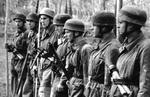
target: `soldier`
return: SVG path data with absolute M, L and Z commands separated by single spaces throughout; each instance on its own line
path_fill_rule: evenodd
M 54 25 L 51 23 L 53 23 L 54 11 L 50 10 L 52 9 L 47 8 L 43 8 L 40 12 L 39 17 L 40 15 L 40 21 L 42 29 L 41 37 L 40 42 L 40 48 L 41 48 L 47 52 L 41 54 L 40 63 L 40 74 L 41 74 L 40 76 L 41 80 L 40 78 L 41 83 L 40 81 L 39 96 L 42 97 L 50 97 L 50 95 L 51 87 L 54 75 L 52 69 L 52 65 L 54 64 L 53 60 L 54 58 L 52 56 L 51 47 L 49 47 L 49 43 L 51 43 L 56 49 L 57 47 L 57 33 L 54 33 L 55 29 Z
M 38 19 L 39 21 L 38 15 L 34 13 L 30 13 L 27 17 L 26 21 L 27 21 L 28 30 L 25 32 L 28 33 L 28 37 L 27 44 L 28 42 L 28 47 L 27 51 L 28 55 L 27 58 L 28 56 L 27 65 L 28 65 L 27 70 L 27 76 L 23 89 L 23 97 L 34 97 L 34 80 L 33 80 L 34 78 L 32 77 L 36 76 L 32 74 L 31 76 L 31 70 L 30 66 L 32 63 L 34 59 L 36 54 L 35 50 L 37 49 L 37 41 L 38 25 Z
M 55 16 L 53 22 L 53 23 L 55 26 L 55 30 L 58 35 L 58 45 L 59 45 L 64 42 L 64 28 L 63 30 L 64 24 L 66 21 L 67 20 L 72 18 L 73 17 L 68 14 L 59 14 Z
M 59 14 L 55 16 L 53 22 L 53 23 L 55 26 L 55 30 L 58 35 L 58 46 L 57 51 L 58 55 L 62 61 L 65 61 L 65 56 L 67 52 L 66 48 L 67 49 L 66 41 L 65 43 L 64 39 L 65 41 L 64 34 L 64 28 L 63 30 L 64 25 L 67 20 L 72 18 L 70 15 L 66 14 Z M 66 85 L 64 86 L 58 87 L 60 86 L 59 83 L 60 82 L 61 84 L 60 80 L 61 74 L 62 73 L 60 69 L 57 68 L 59 67 L 54 67 L 58 70 L 55 70 L 55 76 L 52 87 L 51 92 L 51 96 L 49 97 L 61 97 L 59 96 L 63 97 L 67 97 L 68 95 L 67 87 Z M 61 90 L 56 88 L 59 88 L 57 87 L 61 88 Z M 59 63 L 58 65 L 60 65 Z
M 17 88 L 18 90 L 19 88 L 18 97 L 22 97 L 22 90 L 23 82 L 21 86 L 22 87 L 18 87 L 18 82 L 21 76 L 22 68 L 23 63 L 27 52 L 27 34 L 23 32 L 27 31 L 26 30 L 25 25 L 26 20 L 26 16 L 22 14 L 19 13 L 18 15 L 17 13 L 13 19 L 16 25 L 17 29 L 16 33 L 14 34 L 12 42 L 14 42 L 10 44 L 6 44 L 6 50 L 7 48 L 8 52 L 12 52 L 13 54 L 11 61 L 11 76 L 12 74 L 11 79 L 11 90 L 13 97 L 16 95 Z M 22 75 L 25 76 L 27 75 Z M 24 78 L 25 80 L 25 77 Z
M 135 6 L 125 6 L 120 10 L 119 21 L 120 25 L 119 26 L 119 30 L 120 34 L 119 36 L 122 41 L 123 39 L 122 45 L 122 49 L 120 49 L 121 54 L 120 55 L 117 61 L 117 64 L 116 64 L 118 71 L 120 78 L 117 78 L 115 73 L 118 72 L 116 71 L 115 70 L 112 74 L 113 79 L 116 80 L 112 86 L 111 88 L 110 97 L 123 97 L 125 96 L 121 94 L 121 92 L 117 86 L 118 84 L 127 85 L 131 92 L 130 95 L 126 96 L 127 97 L 149 97 L 150 95 L 150 51 L 150 40 L 145 38 L 141 30 L 141 27 L 144 26 L 147 19 L 147 15 L 145 11 Z
M 68 42 L 68 49 L 70 50 L 66 57 L 66 68 L 68 72 L 67 75 L 69 82 L 68 80 L 69 93 L 69 97 L 83 97 L 84 87 L 86 83 L 87 79 L 87 71 L 86 73 L 88 66 L 86 65 L 88 65 L 87 61 L 88 59 L 88 55 L 91 49 L 89 45 L 88 46 L 85 40 L 82 36 L 84 32 L 84 25 L 82 21 L 74 19 L 70 19 L 68 20 L 67 20 L 64 26 L 65 34 L 65 38 L 67 38 Z
M 119 49 L 118 51 L 119 46 L 117 40 L 115 40 L 113 29 L 115 25 L 115 16 L 113 13 L 109 12 L 97 12 L 93 17 L 94 35 L 95 39 L 96 37 L 99 41 L 97 45 L 98 46 L 93 46 L 94 49 L 92 51 L 90 55 L 89 62 L 89 68 L 88 72 L 89 78 L 88 83 L 86 87 L 85 94 L 86 97 L 108 97 L 110 86 L 110 82 L 109 71 L 107 67 L 112 65 L 112 66 L 116 64 L 117 59 L 119 55 Z

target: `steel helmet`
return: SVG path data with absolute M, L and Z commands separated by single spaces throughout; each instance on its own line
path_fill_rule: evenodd
M 107 26 L 111 26 L 115 25 L 116 21 L 114 13 L 108 12 L 98 12 L 93 16 L 92 20 L 93 18 L 93 25 L 96 26 L 102 26 L 100 25 Z
M 33 13 L 30 13 L 27 17 L 26 21 L 30 21 L 31 20 L 35 22 L 38 22 L 39 18 L 37 14 Z
M 62 26 L 60 25 L 64 26 L 64 25 L 67 20 L 72 18 L 72 16 L 68 14 L 59 14 L 55 16 L 53 20 L 53 24 L 55 25 L 59 25 Z
M 42 15 L 46 15 L 50 17 L 51 18 L 53 18 L 55 13 L 54 14 L 54 10 L 53 12 L 50 8 L 44 8 L 40 11 L 39 16 Z
M 64 29 L 75 31 L 78 31 L 83 33 L 84 32 L 85 26 L 83 22 L 79 20 L 75 19 L 71 19 L 67 20 L 64 26 Z
M 147 19 L 147 15 L 145 11 L 141 9 L 137 8 L 139 7 L 133 6 L 125 6 L 120 10 L 120 13 L 119 17 L 120 21 L 127 21 L 127 22 L 139 25 L 142 25 L 140 26 L 144 25 Z
M 23 14 L 19 13 L 15 15 L 13 19 L 15 22 L 15 19 L 19 19 L 23 21 L 24 23 L 26 20 L 26 16 Z

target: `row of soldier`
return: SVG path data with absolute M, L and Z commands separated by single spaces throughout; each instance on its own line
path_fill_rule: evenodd
M 83 37 L 85 29 L 84 23 L 80 20 L 74 19 L 68 14 L 59 14 L 54 16 L 54 12 L 49 9 L 50 8 L 45 8 L 40 11 L 39 15 L 32 13 L 27 16 L 27 18 L 21 14 L 17 14 L 14 19 L 17 27 L 17 31 L 13 39 L 13 44 L 7 43 L 5 48 L 10 52 L 14 52 L 11 61 L 11 87 L 12 97 L 34 97 L 36 94 L 39 97 L 149 97 L 150 95 L 150 40 L 146 38 L 141 31 L 141 27 L 145 25 L 147 18 L 146 12 L 134 6 L 125 6 L 120 10 L 119 17 L 119 32 L 118 39 L 116 39 L 115 27 L 116 25 L 116 19 L 114 13 L 108 12 L 98 12 L 92 17 L 93 31 L 90 33 L 93 33 L 93 38 L 97 40 L 96 46 L 87 42 L 88 38 Z M 26 30 L 25 25 L 27 21 L 28 30 Z M 40 41 L 37 41 L 39 37 Z M 36 34 L 41 33 L 38 35 Z

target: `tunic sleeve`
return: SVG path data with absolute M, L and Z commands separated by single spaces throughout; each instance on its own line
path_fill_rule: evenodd
M 150 97 L 150 43 L 149 45 L 150 42 L 148 41 L 145 43 L 148 44 L 142 47 L 144 49 L 141 51 L 140 58 L 140 74 L 139 81 L 140 79 L 139 83 L 140 81 L 139 85 L 139 89 L 138 96 L 136 97 Z
M 89 63 L 89 57 L 92 50 L 92 46 L 88 44 L 86 44 L 82 49 L 81 55 L 83 66 L 83 74 L 84 80 L 84 84 L 86 84 L 88 80 L 88 69 L 89 65 L 88 67 Z

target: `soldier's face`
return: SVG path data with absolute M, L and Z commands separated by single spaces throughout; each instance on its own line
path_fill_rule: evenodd
M 45 15 L 41 15 L 40 18 L 41 25 L 43 28 L 47 28 L 50 24 L 51 23 L 51 19 L 47 16 Z
M 23 21 L 19 19 L 15 19 L 15 23 L 17 28 L 22 28 L 24 26 L 24 22 Z
M 94 33 L 94 37 L 97 38 L 101 38 L 102 36 L 100 27 L 96 26 L 94 26 L 94 31 L 93 29 Z
M 27 20 L 27 25 L 29 30 L 33 30 L 35 27 L 36 23 L 34 21 L 30 20 L 28 22 Z
M 129 33 L 135 30 L 135 26 L 137 26 L 133 24 L 128 22 L 123 21 L 119 21 L 119 34 L 128 36 Z
M 62 33 L 64 29 L 63 30 L 63 26 L 56 26 L 55 29 L 58 33 L 59 34 L 61 34 Z
M 119 34 L 123 34 L 127 31 L 127 27 L 125 26 L 127 26 L 125 22 L 121 21 L 119 21 Z
M 74 37 L 74 36 L 73 32 L 69 30 L 65 30 L 65 36 L 64 34 L 65 39 L 66 39 L 71 42 L 73 41 Z

